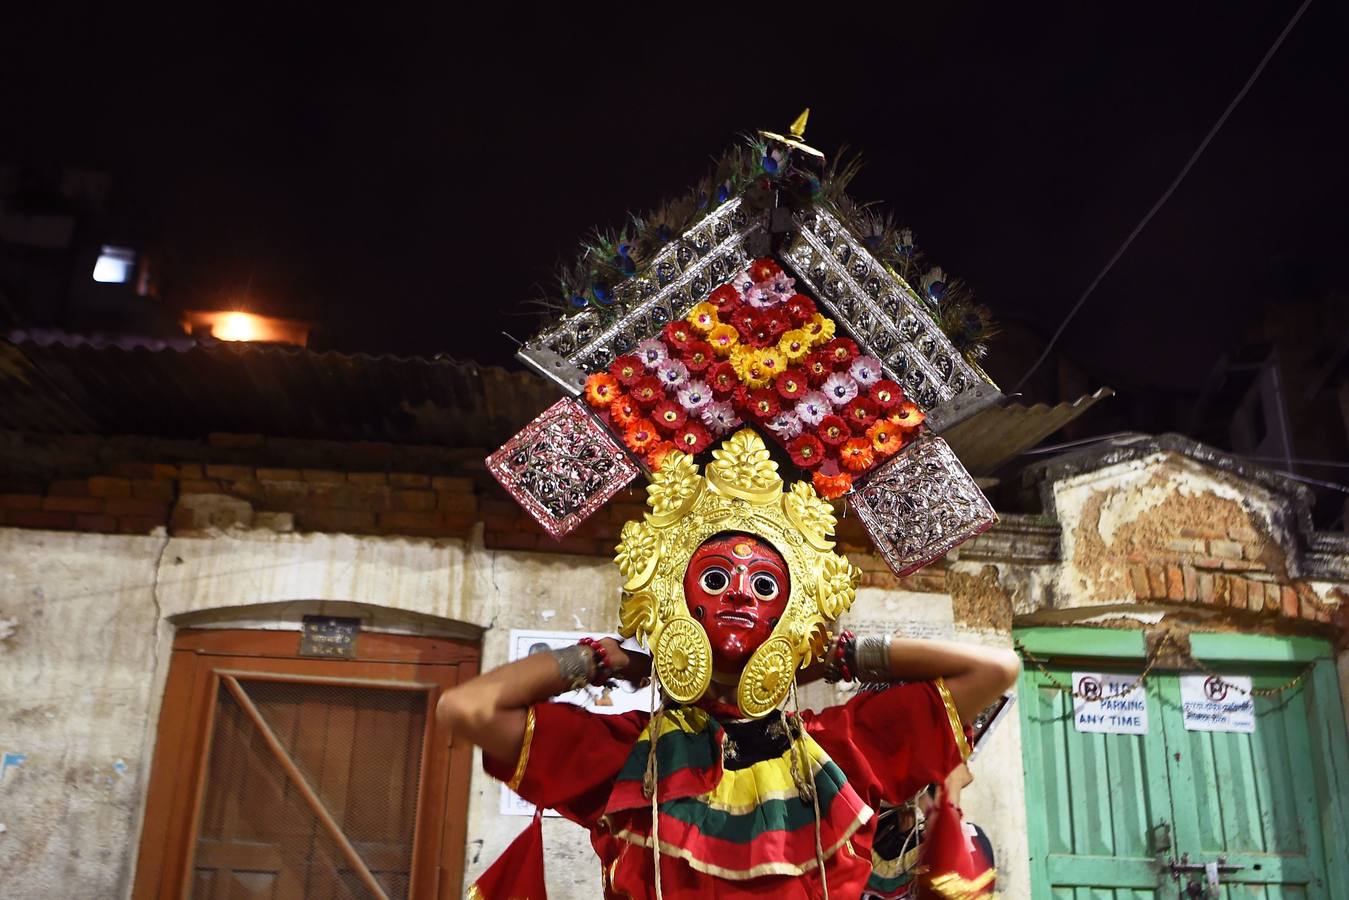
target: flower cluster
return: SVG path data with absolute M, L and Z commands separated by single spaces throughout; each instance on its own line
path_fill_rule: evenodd
M 621 431 L 627 446 L 655 468 L 672 448 L 695 454 L 745 421 L 756 423 L 774 435 L 799 467 L 812 472 L 815 488 L 823 497 L 836 498 L 851 489 L 853 479 L 901 449 L 922 424 L 923 412 L 905 398 L 899 384 L 884 378 L 879 360 L 861 354 L 853 340 L 835 335 L 835 322 L 820 313 L 812 299 L 795 291 L 793 279 L 772 259 L 761 259 L 713 291 L 682 320 L 667 324 L 660 337 L 648 340 L 614 361 L 607 372 L 589 376 L 585 399 Z

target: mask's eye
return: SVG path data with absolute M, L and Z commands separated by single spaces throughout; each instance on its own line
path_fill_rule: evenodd
M 751 583 L 752 588 L 758 599 L 767 601 L 773 599 L 777 596 L 779 589 L 777 581 L 771 574 L 760 573 L 753 576 Z
M 729 573 L 725 569 L 718 567 L 712 567 L 703 572 L 700 581 L 703 590 L 710 594 L 719 594 L 726 590 L 730 582 Z

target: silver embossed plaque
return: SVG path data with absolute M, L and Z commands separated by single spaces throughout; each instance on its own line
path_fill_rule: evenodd
M 985 531 L 997 521 L 995 512 L 972 478 L 943 439 L 925 434 L 875 471 L 853 495 L 853 505 L 876 546 L 896 575 L 904 576 L 937 559 L 962 542 Z
M 609 432 L 575 399 L 563 398 L 533 420 L 487 459 L 487 467 L 514 499 L 556 540 L 571 532 L 637 476 L 639 470 Z

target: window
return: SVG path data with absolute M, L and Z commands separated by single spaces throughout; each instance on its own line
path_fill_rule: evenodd
M 103 245 L 99 256 L 95 264 L 92 277 L 95 282 L 123 284 L 132 281 L 136 255 L 134 249 L 107 245 Z

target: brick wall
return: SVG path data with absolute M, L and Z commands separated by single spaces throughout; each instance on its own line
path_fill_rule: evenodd
M 258 435 L 217 434 L 202 442 L 122 437 L 16 437 L 0 448 L 0 526 L 144 535 L 162 527 L 175 535 L 186 536 L 237 527 L 287 532 L 318 532 L 461 539 L 481 520 L 485 546 L 492 548 L 611 557 L 624 522 L 644 514 L 646 491 L 639 483 L 623 491 L 569 536 L 554 541 L 499 486 L 484 467 L 485 449 L 412 447 L 370 442 L 350 443 L 269 439 Z M 946 575 L 941 563 L 901 580 L 874 553 L 857 517 L 844 515 L 839 522 L 838 545 L 863 571 L 862 585 L 925 592 L 944 592 Z

